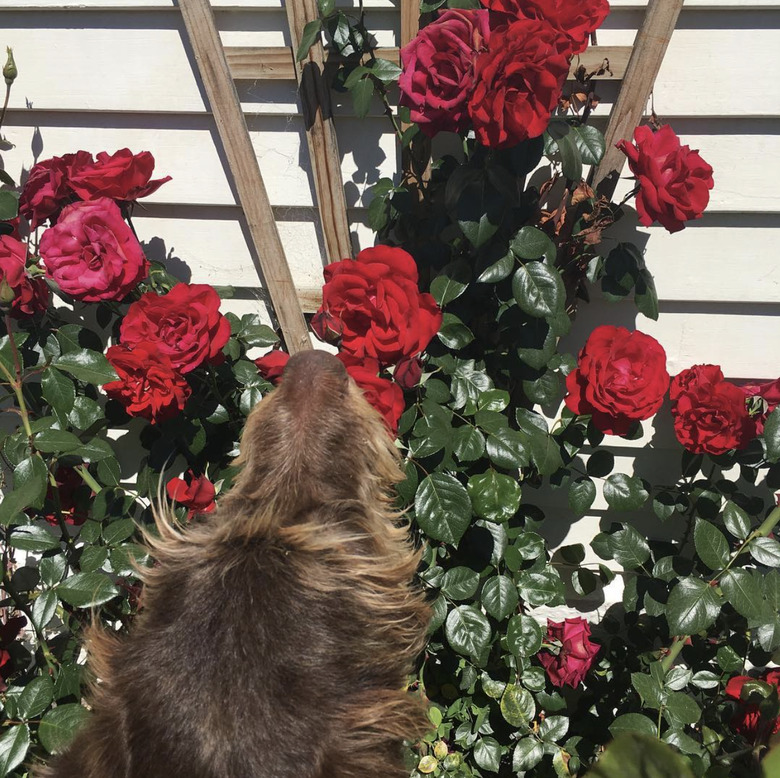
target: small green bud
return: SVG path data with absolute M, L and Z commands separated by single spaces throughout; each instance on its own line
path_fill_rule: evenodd
M 7 61 L 2 71 L 5 81 L 8 86 L 11 86 L 17 77 L 18 73 L 17 67 L 13 56 L 13 52 L 11 48 L 7 46 Z
M 14 299 L 15 294 L 13 289 L 4 277 L 0 281 L 0 311 L 5 312 L 3 313 L 10 311 L 11 305 Z

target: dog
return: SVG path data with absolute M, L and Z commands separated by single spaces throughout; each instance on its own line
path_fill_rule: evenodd
M 379 415 L 371 408 L 338 359 L 322 351 L 308 351 L 290 358 L 279 387 L 251 411 L 242 436 L 239 475 L 214 512 L 183 527 L 158 510 L 156 534 L 146 533 L 146 542 L 157 564 L 142 571 L 144 605 L 126 638 L 92 627 L 88 642 L 89 663 L 95 679 L 88 697 L 92 715 L 68 749 L 35 774 L 40 778 L 395 778 L 404 775 L 401 740 L 420 736 L 428 728 L 423 701 L 404 687 L 422 648 L 430 611 L 423 595 L 412 582 L 419 560 L 393 503 L 392 486 L 402 479 L 397 452 Z

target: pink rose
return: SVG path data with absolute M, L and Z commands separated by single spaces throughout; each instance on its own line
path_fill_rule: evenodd
M 139 242 L 123 219 L 119 207 L 109 198 L 101 198 L 93 201 L 72 203 L 63 210 L 56 224 L 45 231 L 40 242 L 40 252 L 47 270 L 47 275 L 55 281 L 63 292 L 85 302 L 121 301 L 148 273 L 148 263 Z
M 548 619 L 548 627 L 545 642 L 553 644 L 558 653 L 545 648 L 537 656 L 552 684 L 557 687 L 567 684 L 573 688 L 579 686 L 590 669 L 601 647 L 589 639 L 591 632 L 588 622 L 580 617 L 566 618 L 565 622 L 555 622 Z

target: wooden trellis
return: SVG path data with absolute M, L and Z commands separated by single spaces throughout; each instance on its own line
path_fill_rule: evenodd
M 292 47 L 222 47 L 209 0 L 177 0 L 225 151 L 239 202 L 245 213 L 263 281 L 267 288 L 289 352 L 311 348 L 302 311 L 316 309 L 318 300 L 295 289 L 234 84 L 238 80 L 298 80 L 327 262 L 332 262 L 352 255 L 352 250 L 340 158 L 330 103 L 327 71 L 339 58 L 316 41 L 305 61 L 297 63 L 294 56 L 304 25 L 318 15 L 316 0 L 285 0 Z M 572 64 L 573 69 L 583 65 L 587 72 L 596 71 L 606 58 L 612 71 L 599 78 L 623 81 L 606 130 L 607 153 L 590 178 L 604 192 L 611 195 L 624 163 L 624 156 L 613 147 L 621 137 L 628 137 L 642 116 L 684 0 L 651 0 L 633 46 L 592 46 Z M 419 0 L 400 0 L 402 47 L 418 33 Z M 377 49 L 376 56 L 399 62 L 399 48 Z

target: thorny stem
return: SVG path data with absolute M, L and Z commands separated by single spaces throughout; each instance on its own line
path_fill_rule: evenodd
M 22 372 L 21 361 L 12 328 L 12 322 L 9 314 L 5 314 L 4 319 L 12 354 L 16 376 L 12 375 L 4 365 L 0 362 L 0 370 L 9 382 L 13 390 L 16 397 L 23 425 L 31 447 L 33 442 L 33 435 L 29 419 L 29 414 L 23 391 Z

